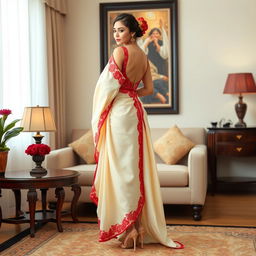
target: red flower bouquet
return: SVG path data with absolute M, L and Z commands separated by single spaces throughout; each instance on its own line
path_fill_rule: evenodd
M 28 147 L 25 151 L 25 153 L 32 156 L 37 155 L 43 156 L 50 153 L 51 150 L 49 146 L 45 144 L 32 144 L 28 146 Z

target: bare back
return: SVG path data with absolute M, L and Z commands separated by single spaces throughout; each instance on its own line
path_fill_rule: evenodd
M 152 78 L 150 70 L 150 66 L 147 57 L 137 44 L 133 44 L 135 45 L 129 45 L 125 46 L 125 50 L 127 51 L 128 59 L 125 69 L 126 76 L 134 86 L 136 84 L 142 80 L 144 86 L 138 90 L 137 91 L 139 97 L 145 96 L 148 95 L 153 94 L 153 85 Z M 113 56 L 116 63 L 120 70 L 123 70 L 125 57 L 124 50 L 122 47 L 118 47 L 114 49 Z
M 126 68 L 126 74 L 129 80 L 134 84 L 142 79 L 147 69 L 147 67 L 148 63 L 147 58 L 143 51 L 137 46 L 127 46 L 128 54 L 128 60 Z

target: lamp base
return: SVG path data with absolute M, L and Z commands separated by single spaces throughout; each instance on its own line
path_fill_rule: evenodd
M 36 144 L 41 144 L 41 142 L 44 136 L 39 133 L 41 132 L 37 132 L 36 135 L 33 136 L 33 137 L 35 140 Z
M 241 123 L 240 121 L 236 123 L 235 126 L 237 128 L 243 128 L 247 126 L 245 122 L 242 121 Z
M 41 167 L 41 168 L 36 167 L 34 168 L 30 171 L 30 173 L 33 177 L 34 174 L 42 175 L 46 175 L 47 174 L 47 170 L 45 168 Z
M 243 120 L 244 117 L 247 109 L 247 107 L 246 103 L 243 102 L 243 98 L 241 94 L 239 97 L 239 101 L 235 104 L 235 109 L 237 116 L 239 120 L 235 125 L 235 127 L 242 127 L 240 128 L 246 127 L 246 123 Z
M 44 161 L 45 157 L 44 155 L 33 155 L 32 158 L 35 163 L 36 163 L 36 167 L 31 170 L 30 173 L 31 175 L 36 174 L 41 175 L 45 175 L 47 174 L 47 170 L 41 166 L 42 162 Z

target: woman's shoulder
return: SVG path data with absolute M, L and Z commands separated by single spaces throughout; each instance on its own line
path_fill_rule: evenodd
M 123 55 L 123 53 L 124 51 L 122 46 L 120 46 L 116 47 L 113 51 L 113 55 Z
M 112 55 L 116 64 L 118 65 L 119 69 L 121 69 L 124 59 L 124 54 L 123 50 L 121 46 L 117 47 L 114 50 Z
M 122 46 L 119 46 L 115 48 L 112 55 L 113 55 L 113 56 L 115 60 L 120 60 L 121 58 L 121 61 L 124 57 L 124 50 L 123 52 Z

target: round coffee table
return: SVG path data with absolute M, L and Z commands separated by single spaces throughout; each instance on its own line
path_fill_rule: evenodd
M 7 171 L 4 175 L 0 176 L 0 198 L 1 196 L 1 189 L 12 189 L 15 195 L 16 209 L 16 213 L 14 218 L 2 219 L 2 211 L 0 205 L 0 225 L 1 227 L 1 222 L 17 224 L 22 223 L 30 223 L 30 236 L 35 237 L 35 223 L 57 222 L 57 227 L 59 232 L 64 232 L 61 223 L 61 212 L 65 196 L 65 192 L 63 187 L 71 187 L 74 194 L 71 204 L 71 215 L 74 222 L 78 221 L 76 214 L 76 206 L 81 192 L 81 188 L 78 181 L 79 172 L 68 170 L 48 170 L 47 174 L 42 177 L 32 177 L 29 171 Z M 55 192 L 57 200 L 57 205 L 56 210 L 47 210 L 46 208 L 47 190 L 50 188 L 55 188 Z M 22 213 L 21 209 L 21 189 L 28 189 L 27 197 L 29 205 L 29 212 Z M 42 210 L 36 210 L 37 193 L 36 189 L 40 189 L 42 198 Z

